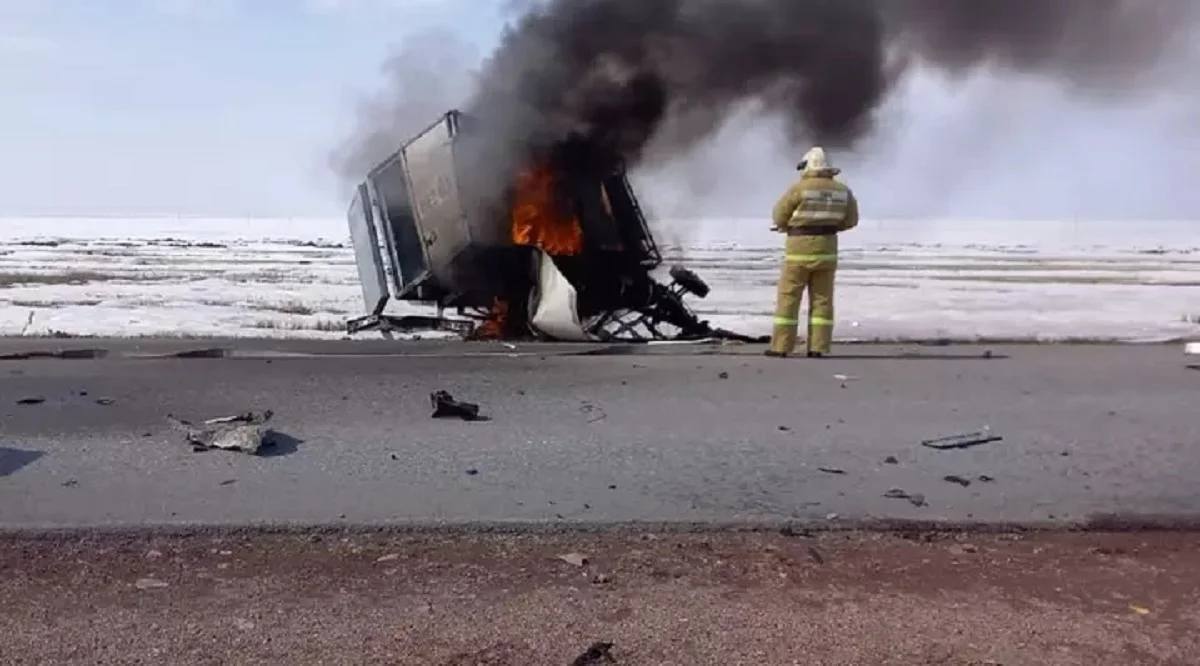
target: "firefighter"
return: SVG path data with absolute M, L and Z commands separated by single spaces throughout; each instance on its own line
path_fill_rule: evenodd
M 857 201 L 849 187 L 834 178 L 841 170 L 831 166 L 822 147 L 813 147 L 797 167 L 802 177 L 788 189 L 773 209 L 773 231 L 786 234 L 785 257 L 779 281 L 773 331 L 767 356 L 784 357 L 793 353 L 797 341 L 801 300 L 806 289 L 809 295 L 806 344 L 807 357 L 820 357 L 829 353 L 832 340 L 834 284 L 838 253 L 838 233 L 857 227 L 859 218 Z

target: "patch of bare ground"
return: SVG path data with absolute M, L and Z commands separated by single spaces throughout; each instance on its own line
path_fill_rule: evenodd
M 1108 535 L 1039 533 L 1022 535 L 825 535 L 809 538 L 776 534 L 664 535 L 651 534 L 419 536 L 366 535 L 195 537 L 108 537 L 0 540 L 0 607 L 5 663 L 340 664 L 570 665 L 595 642 L 612 642 L 611 662 L 598 658 L 574 663 L 667 664 L 973 665 L 1198 664 L 1200 656 L 1200 535 L 1162 533 Z
M 59 273 L 22 273 L 8 272 L 0 273 L 0 288 L 8 288 L 16 286 L 51 285 L 80 285 L 89 283 L 136 279 L 136 276 L 124 276 L 94 271 L 81 270 Z

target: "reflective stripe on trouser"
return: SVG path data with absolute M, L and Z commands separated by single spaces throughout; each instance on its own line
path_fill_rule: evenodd
M 784 264 L 779 281 L 773 331 L 770 346 L 772 352 L 789 354 L 794 352 L 798 336 L 800 307 L 804 292 L 807 287 L 810 302 L 807 331 L 807 352 L 828 353 L 831 345 L 834 318 L 833 303 L 834 279 L 836 271 L 836 254 L 833 262 L 825 255 L 821 260 L 813 261 L 810 254 L 799 260 L 793 260 L 793 255 L 789 254 Z M 810 267 L 815 263 L 819 268 Z

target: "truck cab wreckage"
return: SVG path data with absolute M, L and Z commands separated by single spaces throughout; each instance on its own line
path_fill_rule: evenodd
M 347 214 L 367 315 L 348 321 L 348 333 L 376 330 L 386 333 L 441 330 L 472 339 L 640 342 L 675 340 L 751 339 L 709 326 L 685 303 L 685 296 L 706 297 L 708 284 L 682 265 L 670 268 L 666 285 L 653 277 L 664 261 L 620 161 L 584 140 L 567 140 L 505 180 L 505 196 L 487 196 L 486 170 L 473 168 L 480 156 L 474 143 L 482 129 L 474 118 L 452 109 L 371 171 L 358 187 Z M 392 300 L 436 307 L 436 315 L 385 313 Z

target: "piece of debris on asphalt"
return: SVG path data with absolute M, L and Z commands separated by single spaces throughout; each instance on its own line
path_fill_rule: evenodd
M 977 476 L 977 480 L 982 483 L 990 483 L 994 482 L 994 478 L 985 474 Z
M 233 485 L 236 483 L 236 479 L 227 479 L 218 484 L 221 486 L 228 486 Z
M 589 562 L 587 557 L 578 553 L 568 553 L 557 556 L 557 559 L 577 567 L 585 567 Z
M 152 578 L 142 578 L 137 580 L 134 584 L 135 587 L 140 590 L 148 590 L 165 588 L 169 586 L 168 583 Z
M 959 485 L 963 487 L 968 487 L 971 485 L 971 481 L 967 479 L 960 476 L 954 475 L 945 475 L 942 480 Z
M 921 445 L 925 447 L 940 450 L 964 449 L 1003 440 L 1004 439 L 985 430 L 977 432 L 965 433 L 922 441 Z
M 487 419 L 480 415 L 480 408 L 478 404 L 456 400 L 450 393 L 442 390 L 431 393 L 430 398 L 434 411 L 431 418 L 440 419 L 456 418 L 466 421 L 482 421 Z
M 597 585 L 605 585 L 611 582 L 611 578 L 609 575 L 602 573 L 597 573 L 592 579 L 592 584 Z
M 476 476 L 479 474 L 479 470 L 472 468 L 465 470 L 465 472 L 468 476 Z
M 43 404 L 46 401 L 44 397 L 38 396 L 30 396 L 16 400 L 16 405 L 27 406 Z
M 97 405 L 104 406 L 110 406 L 116 403 L 116 400 L 112 398 L 99 398 L 94 401 Z
M 889 499 L 903 499 L 908 501 L 913 505 L 917 507 L 923 507 L 927 505 L 925 496 L 918 493 L 910 493 L 901 489 L 891 489 L 882 496 Z
M 838 475 L 842 475 L 846 474 L 845 470 L 837 468 L 827 467 L 819 467 L 818 471 L 828 474 Z
M 610 653 L 615 644 L 608 642 L 596 642 L 571 662 L 569 666 L 595 666 L 599 664 L 617 664 L 616 660 Z
M 605 411 L 599 407 L 593 404 L 585 402 L 580 408 L 580 410 L 585 416 L 588 423 L 597 423 L 607 418 L 607 415 Z
M 856 381 L 861 378 L 856 376 L 851 375 L 841 374 L 836 374 L 832 376 L 836 380 L 843 382 Z
M 889 456 L 884 459 L 884 464 L 893 465 L 898 465 L 899 461 L 897 457 L 893 456 Z
M 269 431 L 266 425 L 273 415 L 272 411 L 268 410 L 263 412 L 249 412 L 244 414 L 207 420 L 197 424 L 168 415 L 168 420 L 178 429 L 182 431 L 194 451 L 200 452 L 214 449 L 239 452 L 256 456 L 269 442 Z

